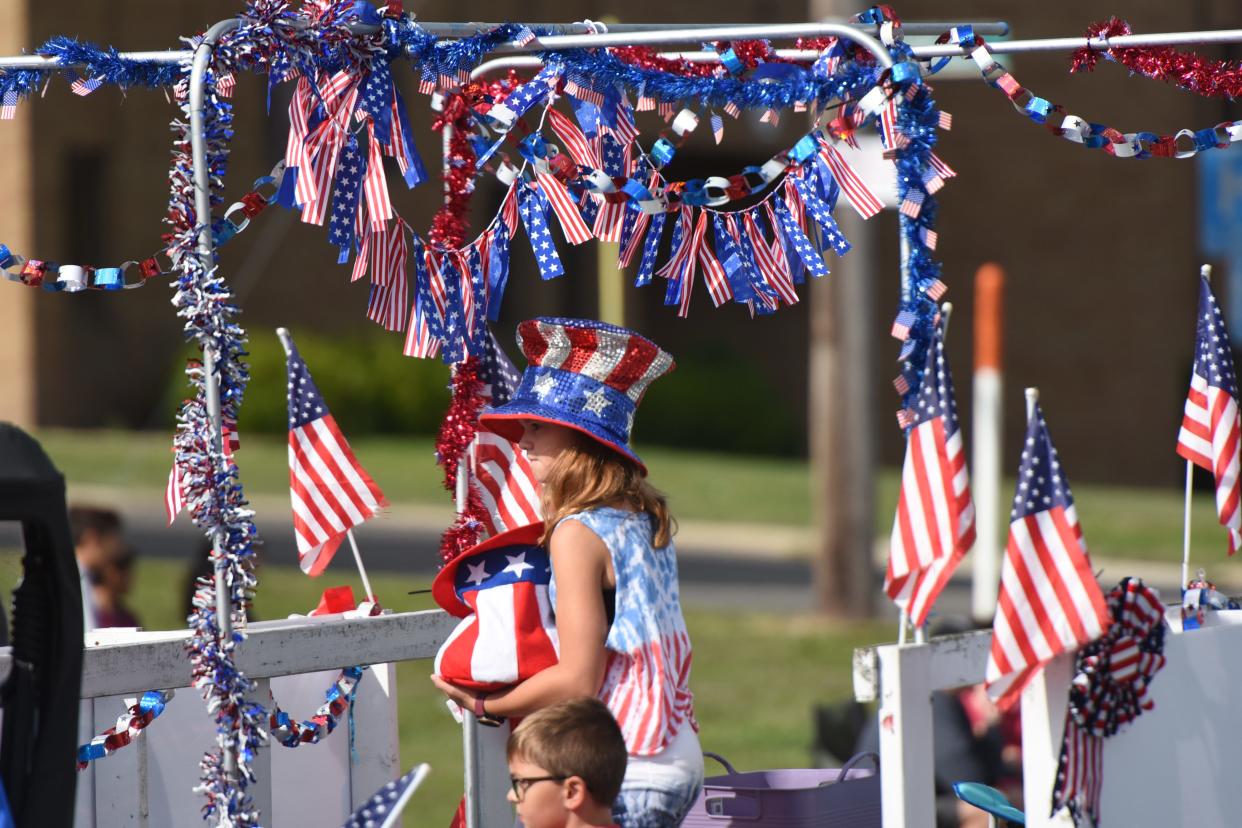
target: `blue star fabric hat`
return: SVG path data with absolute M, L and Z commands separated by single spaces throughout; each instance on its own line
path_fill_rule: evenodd
M 673 357 L 643 336 L 624 328 L 597 321 L 561 318 L 537 318 L 518 325 L 518 341 L 529 363 L 521 382 L 507 404 L 484 410 L 479 424 L 515 443 L 523 436 L 520 420 L 529 419 L 553 423 L 574 429 L 609 447 L 636 463 L 645 476 L 647 467 L 629 446 L 635 411 L 650 383 L 675 368 Z

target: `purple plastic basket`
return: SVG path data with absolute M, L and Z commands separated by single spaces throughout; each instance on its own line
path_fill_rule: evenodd
M 881 828 L 881 800 L 878 756 L 873 753 L 857 754 L 841 769 L 796 769 L 738 772 L 724 759 L 716 754 L 704 753 L 723 764 L 728 774 L 706 778 L 703 792 L 682 824 L 684 828 L 722 828 L 727 825 L 742 828 Z M 854 769 L 854 765 L 866 757 L 872 761 L 875 770 Z

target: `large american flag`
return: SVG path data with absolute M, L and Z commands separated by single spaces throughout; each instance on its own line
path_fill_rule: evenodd
M 891 538 L 890 553 L 884 589 L 897 606 L 906 612 L 914 626 L 923 626 L 934 602 L 975 539 L 975 518 L 963 443 L 949 367 L 945 353 L 943 327 L 938 325 L 928 355 L 921 390 L 909 418 L 910 424 L 898 503 Z
M 381 491 L 360 465 L 336 423 L 295 346 L 291 342 L 287 359 L 288 380 L 289 448 L 290 484 L 294 528 L 300 566 L 308 575 L 317 576 L 324 570 L 349 529 L 362 523 L 387 504 Z
M 1040 406 L 1036 404 L 1028 423 L 1011 515 L 1010 530 L 1002 572 L 990 654 L 986 672 L 987 691 L 1003 710 L 1011 707 L 1038 668 L 1060 653 L 1071 651 L 1098 637 L 1112 623 L 1105 599 L 1092 571 L 1067 478 L 1051 441 Z
M 468 450 L 469 479 L 482 499 L 488 514 L 482 519 L 490 536 L 542 520 L 539 498 L 539 488 L 528 460 L 517 445 L 491 431 L 480 429 Z M 498 406 L 508 402 L 520 381 L 520 376 L 490 331 L 485 341 L 479 375 L 484 385 L 483 392 L 491 405 Z
M 1242 427 L 1231 347 L 1220 309 L 1210 289 L 1207 279 L 1202 278 L 1197 321 L 1196 353 L 1190 387 L 1185 405 L 1183 422 L 1178 436 L 1177 453 L 1192 463 L 1212 472 L 1215 477 L 1217 510 L 1220 524 L 1228 529 L 1230 556 L 1242 545 L 1242 520 L 1239 453 L 1242 448 Z

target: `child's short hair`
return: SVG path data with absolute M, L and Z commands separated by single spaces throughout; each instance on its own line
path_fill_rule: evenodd
M 628 756 L 622 732 L 609 710 L 599 699 L 584 697 L 560 702 L 540 710 L 522 720 L 509 737 L 507 745 L 507 758 L 518 757 L 539 766 L 554 775 L 581 777 L 593 798 L 602 805 L 611 807 L 619 792 L 625 773 Z

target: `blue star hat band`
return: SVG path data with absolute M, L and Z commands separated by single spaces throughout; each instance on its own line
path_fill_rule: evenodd
M 597 321 L 560 318 L 537 318 L 518 325 L 518 342 L 529 362 L 520 384 L 507 404 L 483 411 L 479 424 L 516 443 L 522 438 L 522 419 L 548 422 L 574 429 L 609 447 L 636 463 L 644 475 L 648 472 L 643 462 L 629 447 L 635 411 L 650 383 L 675 368 L 672 356 L 644 337 L 624 328 Z

